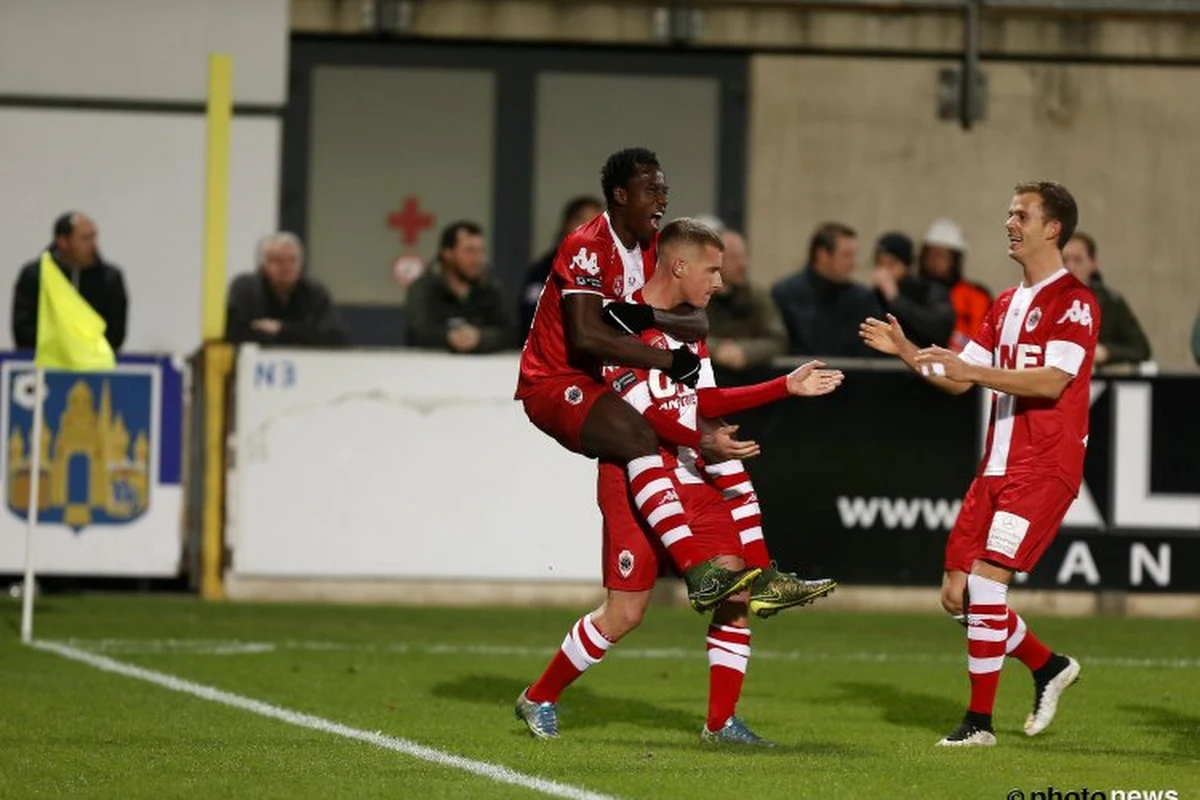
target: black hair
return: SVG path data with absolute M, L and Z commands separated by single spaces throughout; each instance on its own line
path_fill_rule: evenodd
M 53 226 L 53 236 L 55 240 L 59 237 L 69 237 L 72 233 L 74 229 L 74 219 L 77 213 L 74 211 L 68 211 L 58 216 L 55 220 Z
M 611 206 L 614 201 L 614 193 L 617 188 L 626 188 L 642 167 L 660 167 L 659 162 L 655 153 L 644 147 L 634 147 L 621 150 L 609 156 L 601 170 L 601 182 L 605 201 Z
M 1090 235 L 1084 232 L 1076 230 L 1071 238 L 1077 240 L 1081 241 L 1084 245 L 1089 258 L 1094 261 L 1097 253 L 1097 245 L 1095 239 Z
M 587 207 L 592 206 L 599 208 L 603 208 L 603 202 L 594 196 L 590 195 L 580 195 L 571 199 L 564 205 L 560 222 L 559 238 L 561 239 L 570 232 L 566 228 L 572 219 L 583 209 Z
M 483 234 L 483 229 L 479 224 L 468 220 L 461 220 L 452 223 L 443 228 L 440 237 L 439 251 L 454 248 L 458 242 L 460 232 L 464 232 L 469 235 L 479 236 Z
M 838 238 L 856 238 L 856 231 L 848 225 L 837 222 L 827 222 L 820 225 L 814 232 L 810 240 L 808 251 L 808 260 L 810 264 L 814 262 L 817 250 L 823 250 L 831 254 L 836 251 Z

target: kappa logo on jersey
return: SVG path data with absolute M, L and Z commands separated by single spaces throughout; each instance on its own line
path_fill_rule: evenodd
M 573 266 L 593 276 L 598 275 L 600 270 L 596 253 L 589 253 L 585 248 L 581 247 L 579 251 L 572 259 Z
M 1086 302 L 1077 299 L 1073 301 L 1072 305 L 1063 315 L 1056 324 L 1061 324 L 1067 321 L 1074 322 L 1086 327 L 1090 330 L 1093 322 L 1090 307 Z
M 635 562 L 634 556 L 630 550 L 626 549 L 621 551 L 618 557 L 618 569 L 622 577 L 628 578 L 633 570 Z
M 564 393 L 564 398 L 570 405 L 578 405 L 584 400 L 584 393 L 580 387 L 573 385 L 568 387 Z
M 1026 332 L 1032 332 L 1038 325 L 1042 318 L 1042 310 L 1036 307 L 1030 311 L 1026 319 L 1025 326 Z

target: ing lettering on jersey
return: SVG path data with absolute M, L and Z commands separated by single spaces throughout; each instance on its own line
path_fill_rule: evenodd
M 1061 324 L 1068 321 L 1076 323 L 1091 330 L 1093 321 L 1089 304 L 1079 299 L 1075 299 L 1070 307 L 1063 315 L 1056 324 Z
M 1040 367 L 1044 365 L 1044 358 L 1042 347 L 1036 344 L 1021 343 L 1014 346 L 1003 344 L 998 348 L 997 359 L 999 366 L 1003 369 L 1031 369 Z

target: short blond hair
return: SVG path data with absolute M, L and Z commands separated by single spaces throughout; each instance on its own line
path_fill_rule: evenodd
M 661 250 L 680 244 L 688 244 L 700 246 L 711 246 L 723 253 L 725 249 L 725 245 L 719 233 L 699 220 L 693 218 L 683 217 L 674 220 L 667 224 L 660 233 L 657 246 Z

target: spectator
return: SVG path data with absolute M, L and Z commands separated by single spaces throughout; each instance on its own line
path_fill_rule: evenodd
M 803 270 L 776 283 L 771 294 L 779 308 L 788 331 L 791 353 L 835 357 L 864 357 L 873 354 L 858 336 L 859 324 L 869 316 L 879 316 L 883 313 L 872 291 L 850 280 L 856 261 L 857 243 L 855 230 L 843 224 L 832 222 L 822 224 L 810 238 L 808 261 Z
M 963 278 L 963 272 L 966 244 L 961 230 L 953 221 L 942 218 L 934 221 L 926 234 L 918 260 L 920 277 L 940 283 L 948 289 L 951 303 L 955 311 L 956 319 L 949 346 L 951 350 L 960 351 L 977 331 L 992 302 L 991 294 L 986 288 Z
M 499 288 L 486 277 L 483 229 L 475 222 L 461 221 L 450 224 L 442 231 L 437 266 L 429 270 L 410 287 L 406 308 L 410 346 L 447 350 L 457 353 L 489 353 L 511 347 L 514 342 L 512 324 Z
M 1106 286 L 1098 269 L 1096 241 L 1090 235 L 1077 231 L 1063 249 L 1063 260 L 1067 269 L 1090 288 L 1096 296 L 1100 312 L 1100 331 L 1095 353 L 1095 364 L 1138 363 L 1151 359 L 1151 349 L 1148 340 L 1131 308 L 1121 295 Z
M 316 346 L 345 345 L 348 340 L 347 331 L 335 310 L 329 293 L 322 284 L 304 274 L 304 249 L 298 237 L 288 232 L 279 232 L 264 237 L 259 241 L 256 252 L 257 272 L 239 275 L 230 284 L 227 301 L 226 340 L 234 343 L 255 342 L 266 344 Z
M 561 223 L 553 246 L 536 262 L 530 268 L 526 276 L 521 298 L 521 340 L 525 339 L 532 323 L 534 313 L 543 288 L 552 268 L 558 245 L 566 235 L 581 225 L 590 221 L 604 210 L 600 200 L 592 196 L 579 196 L 570 200 L 563 208 Z
M 1200 365 L 1200 314 L 1199 312 L 1193 326 L 1192 337 L 1192 352 L 1197 365 Z
M 947 346 L 954 328 L 955 314 L 946 286 L 917 276 L 913 272 L 914 247 L 911 239 L 903 233 L 891 232 L 881 236 L 876 243 L 873 281 L 877 297 L 884 308 L 898 319 L 912 341 L 922 347 L 932 345 Z
M 767 291 L 749 280 L 746 244 L 741 234 L 725 227 L 718 219 L 705 221 L 721 234 L 725 247 L 722 271 L 723 285 L 708 305 L 710 353 L 715 365 L 732 370 L 739 370 L 767 363 L 787 350 L 787 333 L 778 310 Z
M 103 260 L 97 249 L 97 229 L 94 222 L 82 212 L 68 212 L 58 217 L 53 224 L 53 241 L 48 247 L 51 257 L 83 298 L 106 322 L 105 336 L 115 353 L 119 351 L 126 338 L 128 300 L 121 270 L 116 266 Z M 12 329 L 15 346 L 19 350 L 36 348 L 40 275 L 40 257 L 22 266 L 13 292 L 12 313 Z

